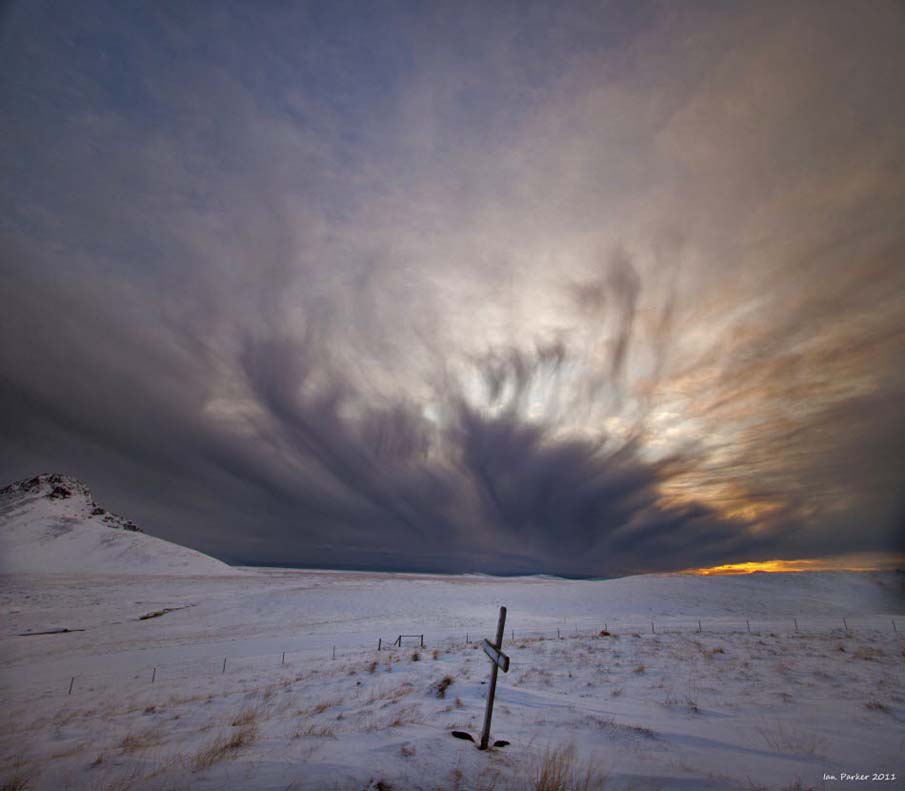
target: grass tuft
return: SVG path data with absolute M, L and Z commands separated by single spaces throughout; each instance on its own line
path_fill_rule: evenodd
M 445 699 L 446 691 L 454 681 L 453 677 L 447 675 L 437 683 L 435 691 L 436 697 L 439 699 Z
M 601 791 L 605 788 L 607 777 L 598 770 L 589 762 L 583 766 L 578 764 L 574 746 L 570 746 L 547 750 L 542 757 L 534 778 L 533 791 Z
M 232 756 L 239 750 L 252 744 L 257 738 L 257 726 L 253 724 L 247 724 L 233 732 L 219 736 L 208 745 L 200 750 L 193 758 L 192 764 L 194 771 L 202 771 L 209 768 L 220 761 Z

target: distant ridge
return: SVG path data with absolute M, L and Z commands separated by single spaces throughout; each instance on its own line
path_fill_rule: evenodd
M 218 560 L 199 552 L 146 534 L 131 520 L 110 512 L 96 503 L 88 486 L 78 479 L 57 473 L 43 473 L 0 488 L 0 573 L 60 574 L 201 575 L 218 575 L 240 573 Z

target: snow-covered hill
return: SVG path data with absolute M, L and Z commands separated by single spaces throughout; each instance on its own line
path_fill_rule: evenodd
M 95 503 L 88 487 L 80 481 L 60 474 L 42 474 L 9 485 L 0 490 L 0 573 L 72 574 L 76 573 L 157 575 L 162 574 L 191 575 L 217 575 L 237 573 L 234 569 L 207 555 L 145 534 L 131 521 L 109 512 Z

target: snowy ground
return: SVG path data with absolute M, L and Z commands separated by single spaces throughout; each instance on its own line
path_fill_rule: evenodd
M 37 789 L 529 789 L 545 751 L 572 747 L 578 764 L 591 763 L 608 789 L 905 788 L 905 620 L 897 575 L 834 573 L 708 578 L 663 575 L 599 581 L 244 570 L 233 575 L 164 577 L 7 575 L 0 578 L 0 687 L 5 705 L 0 740 L 0 784 L 20 780 Z M 513 661 L 508 674 L 500 674 L 492 736 L 512 745 L 485 753 L 449 734 L 454 728 L 480 733 L 490 664 L 476 642 L 493 634 L 499 604 L 510 608 L 504 646 Z M 376 651 L 378 638 L 392 642 L 400 633 L 424 635 L 425 646 Z M 842 781 L 842 773 L 895 773 L 897 780 Z M 33 634 L 63 628 L 80 631 Z

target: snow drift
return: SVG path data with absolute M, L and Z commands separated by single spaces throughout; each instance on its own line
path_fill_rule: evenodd
M 218 575 L 236 573 L 231 567 L 202 553 L 144 534 L 134 522 L 109 512 L 94 502 L 90 489 L 81 481 L 59 474 L 42 474 L 9 485 L 0 490 L 0 573 L 71 574 L 75 573 L 165 575 Z

